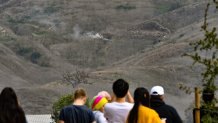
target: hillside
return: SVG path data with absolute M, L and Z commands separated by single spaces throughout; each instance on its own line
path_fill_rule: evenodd
M 88 84 L 80 84 L 79 86 L 86 88 L 88 92 L 89 96 L 93 96 L 102 89 L 111 91 L 111 83 L 118 78 L 123 78 L 127 80 L 131 83 L 131 91 L 133 92 L 136 86 L 143 86 L 147 88 L 157 84 L 164 86 L 167 91 L 167 102 L 175 106 L 184 120 L 186 118 L 185 110 L 191 105 L 193 95 L 187 95 L 182 91 L 178 91 L 178 84 L 184 84 L 194 88 L 200 80 L 198 72 L 202 69 L 197 67 L 190 69 L 192 62 L 189 58 L 180 56 L 184 53 L 193 51 L 188 44 L 204 36 L 200 30 L 206 2 L 200 2 L 200 0 L 186 0 L 182 1 L 166 0 L 154 0 L 156 1 L 144 0 L 127 1 L 121 0 L 112 1 L 104 0 L 89 0 L 77 1 L 65 0 L 61 1 L 57 0 L 50 1 L 48 0 L 41 1 L 22 0 L 0 0 L 0 85 L 0 89 L 6 86 L 11 86 L 15 88 L 20 98 L 21 103 L 24 108 L 26 113 L 31 114 L 50 113 L 51 109 L 51 104 L 62 94 L 71 92 L 73 89 L 70 85 L 62 82 L 63 74 L 67 72 L 74 72 L 78 69 L 89 73 Z M 217 15 L 212 7 L 210 11 L 209 21 L 211 26 L 218 26 Z

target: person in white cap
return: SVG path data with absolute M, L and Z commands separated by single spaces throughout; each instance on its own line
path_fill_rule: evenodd
M 150 104 L 151 108 L 153 109 L 159 114 L 160 118 L 165 119 L 166 119 L 166 123 L 182 123 L 182 121 L 175 108 L 169 105 L 165 104 L 164 99 L 164 90 L 162 86 L 155 86 L 151 88 L 150 95 L 151 95 Z

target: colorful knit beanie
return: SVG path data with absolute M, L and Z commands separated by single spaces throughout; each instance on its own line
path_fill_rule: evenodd
M 92 110 L 99 110 L 101 108 L 108 102 L 107 99 L 101 96 L 97 96 L 93 97 L 91 104 L 92 106 Z

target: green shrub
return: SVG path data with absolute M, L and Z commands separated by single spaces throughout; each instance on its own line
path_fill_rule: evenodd
M 43 55 L 43 54 L 32 47 L 30 46 L 24 46 L 21 44 L 14 44 L 16 45 L 12 48 L 16 53 L 17 54 L 23 57 L 27 60 L 33 63 L 43 67 L 49 67 L 50 65 L 50 60 L 47 56 Z
M 52 14 L 60 10 L 62 8 L 54 5 L 50 5 L 52 6 L 49 6 L 44 9 L 44 13 L 48 14 Z
M 118 10 L 129 10 L 136 9 L 136 7 L 127 3 L 128 4 L 121 5 L 119 5 L 115 8 Z
M 161 14 L 174 10 L 183 6 L 184 5 L 180 2 L 176 1 L 170 2 L 171 1 L 167 2 L 163 2 L 165 3 L 159 2 L 161 3 L 155 3 L 156 5 L 156 12 L 157 14 Z
M 52 123 L 57 123 L 58 121 L 59 116 L 61 109 L 65 107 L 66 106 L 71 105 L 73 102 L 73 95 L 71 94 L 67 94 L 69 95 L 65 95 L 61 97 L 57 101 L 53 103 L 52 109 L 51 120 L 52 118 Z M 87 99 L 87 101 L 85 105 L 88 107 L 90 107 L 89 99 Z
M 0 33 L 0 42 L 2 43 L 6 43 L 12 41 L 16 41 L 16 38 L 13 37 L 8 35 L 1 35 Z
M 31 62 L 37 64 L 39 59 L 41 56 L 41 54 L 40 53 L 35 51 L 36 52 L 32 52 L 30 56 L 30 58 Z
M 72 94 L 67 94 L 69 95 L 65 95 L 61 97 L 58 101 L 53 104 L 52 109 L 52 113 L 51 117 L 53 121 L 53 123 L 55 123 L 59 120 L 58 119 L 60 112 L 61 109 L 66 106 L 72 104 L 73 100 L 72 96 L 73 98 Z
M 17 47 L 17 49 L 16 53 L 21 56 L 25 56 L 30 53 L 33 52 L 33 49 L 29 47 L 19 47 L 21 46 Z

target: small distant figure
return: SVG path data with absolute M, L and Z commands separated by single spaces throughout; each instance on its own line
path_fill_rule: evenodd
M 129 113 L 126 123 L 162 123 L 160 118 L 157 112 L 149 107 L 150 103 L 149 105 L 150 96 L 148 90 L 142 87 L 140 87 L 136 89 L 134 93 L 134 105 L 130 112 Z
M 113 87 L 112 87 L 114 95 L 114 99 L 113 102 L 105 104 L 105 108 L 104 106 L 105 112 L 105 116 L 108 122 L 109 123 L 125 123 L 126 119 L 128 115 L 128 112 L 132 109 L 134 100 L 133 99 L 129 91 L 129 85 L 126 81 L 122 79 L 118 79 L 113 83 Z M 127 97 L 128 102 L 126 102 L 125 98 Z
M 159 114 L 160 118 L 165 119 L 166 121 L 166 123 L 182 123 L 182 121 L 175 108 L 169 105 L 165 104 L 164 99 L 164 90 L 162 86 L 156 86 L 152 87 L 152 88 L 150 92 L 151 96 L 150 102 L 151 104 L 151 108 L 153 109 Z
M 109 102 L 112 101 L 111 95 L 106 91 L 102 91 L 98 93 L 97 96 L 102 96 L 106 98 Z
M 85 104 L 87 100 L 87 98 L 85 90 L 81 89 L 76 89 L 74 93 L 74 99 L 73 104 L 65 107 L 61 110 L 59 118 L 59 123 L 95 123 L 95 118 L 93 113 L 92 110 L 85 106 Z
M 104 105 L 109 102 L 108 101 L 105 97 L 102 96 L 97 96 L 93 97 L 91 105 L 92 105 L 92 109 L 95 117 L 95 121 L 98 123 L 107 123 L 107 121 L 105 117 L 104 116 Z
M 18 101 L 17 96 L 14 90 L 10 87 L 7 87 L 3 89 L 0 95 L 0 123 L 25 123 L 27 122 L 25 116 L 25 114 L 23 110 L 19 104 Z

